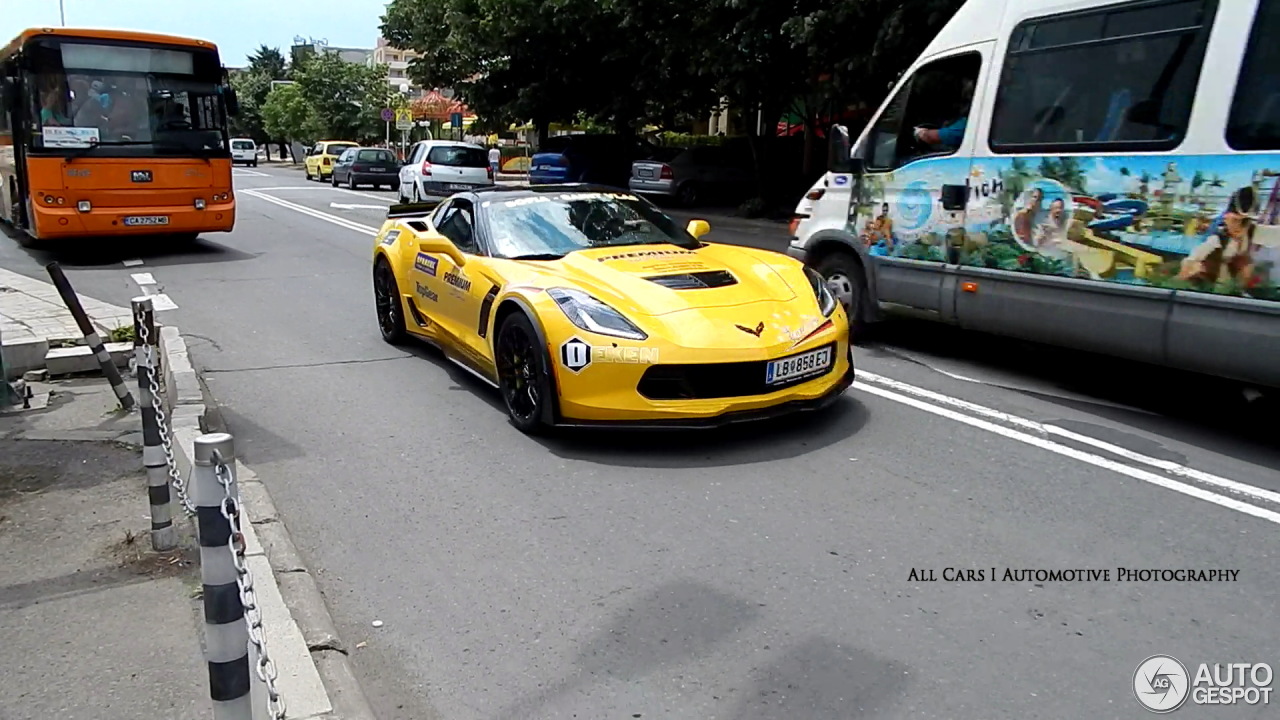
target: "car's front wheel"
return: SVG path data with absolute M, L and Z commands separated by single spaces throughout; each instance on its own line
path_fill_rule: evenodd
M 522 312 L 514 312 L 504 320 L 497 334 L 496 357 L 499 385 L 512 423 L 523 433 L 538 434 L 548 429 L 544 419 L 548 414 L 549 403 L 553 403 L 550 362 L 546 350 L 538 340 L 538 335 L 529 318 Z
M 382 257 L 375 263 L 373 282 L 374 286 L 375 306 L 380 332 L 385 342 L 395 345 L 401 344 L 406 338 L 405 321 L 403 311 L 403 303 L 393 271 L 388 261 Z

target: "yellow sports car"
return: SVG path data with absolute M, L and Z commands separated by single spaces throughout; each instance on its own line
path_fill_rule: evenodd
M 411 336 L 434 343 L 450 359 L 501 390 L 513 424 L 526 433 L 556 426 L 631 425 L 645 427 L 713 426 L 826 406 L 845 392 L 855 377 L 845 312 L 818 274 L 789 257 L 769 251 L 699 241 L 711 228 L 697 219 L 684 228 L 647 201 L 625 192 L 592 186 L 560 185 L 528 188 L 494 187 L 459 193 L 441 202 L 393 206 L 374 243 L 373 282 L 378 323 L 385 341 L 398 344 Z

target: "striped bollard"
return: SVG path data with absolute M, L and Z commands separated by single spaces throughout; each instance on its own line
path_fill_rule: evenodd
M 47 265 L 46 269 L 67 308 L 75 320 L 85 339 L 86 343 L 98 361 L 104 375 L 108 380 L 122 408 L 127 411 L 132 410 L 135 402 L 119 372 L 87 315 L 79 299 L 62 269 L 56 261 Z
M 176 529 L 173 525 L 168 467 L 164 451 L 156 407 L 160 404 L 160 399 L 153 388 L 158 389 L 158 336 L 154 323 L 153 300 L 147 296 L 131 300 L 134 323 L 134 353 L 140 400 L 143 435 L 143 461 L 147 476 L 150 511 L 152 546 L 155 551 L 171 550 L 177 546 Z
M 233 437 L 225 433 L 212 433 L 196 438 L 194 445 L 194 463 L 191 489 L 197 517 L 205 622 L 205 645 L 214 720 L 253 720 L 248 632 L 238 581 L 238 575 L 230 545 L 233 530 L 230 521 L 222 514 L 227 491 L 219 482 L 214 456 L 215 450 L 228 468 L 231 496 L 238 499 L 234 470 Z

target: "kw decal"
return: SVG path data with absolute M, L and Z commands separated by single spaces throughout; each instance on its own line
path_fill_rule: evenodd
M 430 276 L 435 276 L 437 272 L 438 259 L 427 254 L 419 252 L 416 257 L 414 266 L 417 271 L 422 272 Z

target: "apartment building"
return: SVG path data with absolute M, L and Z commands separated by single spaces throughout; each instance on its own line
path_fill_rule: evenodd
M 369 61 L 370 65 L 383 65 L 387 67 L 387 75 L 386 80 L 389 86 L 397 90 L 403 85 L 410 85 L 410 95 L 414 97 L 421 96 L 424 92 L 410 79 L 408 69 L 410 61 L 416 57 L 416 52 L 409 50 L 403 50 L 391 46 L 385 38 L 379 38 L 376 46 L 372 52 Z

